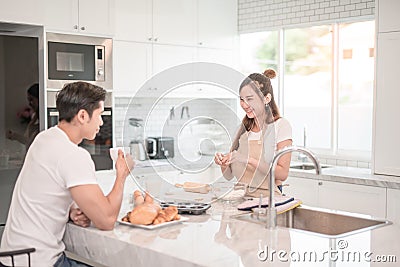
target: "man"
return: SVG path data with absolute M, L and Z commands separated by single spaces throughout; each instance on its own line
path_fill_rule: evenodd
M 10 250 L 31 247 L 35 247 L 37 251 L 32 254 L 32 266 L 70 266 L 72 260 L 65 257 L 64 252 L 65 247 L 62 240 L 69 217 L 76 224 L 85 227 L 89 225 L 91 221 L 98 228 L 102 230 L 110 230 L 114 227 L 121 205 L 125 180 L 134 164 L 132 159 L 128 154 L 125 159 L 123 152 L 119 150 L 116 165 L 116 178 L 111 192 L 105 197 L 97 182 L 95 175 L 95 167 L 89 153 L 77 145 L 84 139 L 93 140 L 103 123 L 101 116 L 104 109 L 104 103 L 106 91 L 100 87 L 84 82 L 69 83 L 58 93 L 56 103 L 59 114 L 59 121 L 58 125 L 42 132 L 37 136 L 29 149 L 23 166 L 15 186 L 9 213 L 1 244 L 1 249 Z M 26 257 L 16 257 L 16 266 L 26 265 Z M 3 257 L 2 264 L 10 264 Z

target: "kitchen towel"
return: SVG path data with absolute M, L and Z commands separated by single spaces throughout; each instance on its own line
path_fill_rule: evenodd
M 298 199 L 295 199 L 285 204 L 281 205 L 277 207 L 277 214 L 281 214 L 288 211 L 293 209 L 301 205 L 302 203 L 302 201 Z
M 238 205 L 238 210 L 247 211 L 251 211 L 252 207 L 253 208 L 259 207 L 259 199 L 251 199 L 253 200 L 248 200 Z M 286 204 L 294 200 L 294 198 L 293 197 L 285 196 L 275 196 L 275 205 L 276 207 L 279 206 Z M 262 199 L 261 207 L 264 208 L 268 207 L 268 203 L 269 201 L 267 197 Z

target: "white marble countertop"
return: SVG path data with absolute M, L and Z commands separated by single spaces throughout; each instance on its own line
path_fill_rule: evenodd
M 262 225 L 242 221 L 229 217 L 236 212 L 226 208 L 222 211 L 216 208 L 212 208 L 202 215 L 187 215 L 189 221 L 153 230 L 142 229 L 124 225 L 117 224 L 113 231 L 100 231 L 93 227 L 82 228 L 72 224 L 68 224 L 64 240 L 67 250 L 92 261 L 108 266 L 230 266 L 294 266 L 305 253 L 316 255 L 317 261 L 301 260 L 304 266 L 348 266 L 347 256 L 342 260 L 343 255 L 360 255 L 360 259 L 352 257 L 350 266 L 383 266 L 381 262 L 369 263 L 368 260 L 383 256 L 395 259 L 395 263 L 385 263 L 384 266 L 398 266 L 400 259 L 400 230 L 399 225 L 391 225 L 338 239 L 331 239 L 293 230 L 278 227 L 274 230 L 268 230 Z M 268 254 L 260 254 L 261 250 L 268 251 L 269 258 L 265 262 L 261 260 Z M 337 254 L 329 259 L 328 254 L 332 252 Z M 344 243 L 347 248 L 340 248 Z
M 229 206 L 221 208 L 218 203 L 213 203 L 212 208 L 202 215 L 184 215 L 190 220 L 178 224 L 152 230 L 143 229 L 117 224 L 113 231 L 100 231 L 93 227 L 82 228 L 69 223 L 64 239 L 67 250 L 72 252 L 82 257 L 106 266 L 260 266 L 292 266 L 288 260 L 290 253 L 294 255 L 316 252 L 319 260 L 315 262 L 306 262 L 303 266 L 332 266 L 333 261 L 328 259 L 325 253 L 329 252 L 332 245 L 345 242 L 349 246 L 344 250 L 337 250 L 341 252 L 358 253 L 362 256 L 360 261 L 350 266 L 382 266 L 382 263 L 369 263 L 365 258 L 367 254 L 372 257 L 379 256 L 395 256 L 397 263 L 385 263 L 385 266 L 398 266 L 400 259 L 400 226 L 395 224 L 335 240 L 306 233 L 279 227 L 275 230 L 268 230 L 262 225 L 237 220 L 229 217 L 239 211 Z M 395 180 L 400 177 L 372 176 L 367 169 L 347 168 L 336 167 L 323 170 L 323 175 L 317 176 L 311 171 L 290 171 L 290 175 L 313 179 L 330 180 L 344 182 L 397 187 L 400 183 Z M 111 188 L 113 182 L 114 170 L 97 172 L 100 185 L 106 194 Z M 120 218 L 130 209 L 128 197 L 137 187 L 133 179 L 127 179 L 123 204 L 120 214 Z M 272 263 L 270 258 L 265 262 L 259 260 L 258 253 L 267 246 L 270 252 L 275 250 L 275 257 Z M 161 170 L 151 168 L 136 168 L 135 175 L 150 173 Z M 276 257 L 279 250 L 288 253 L 281 260 Z M 338 261 L 335 266 L 349 266 L 347 262 Z M 168 172 L 174 169 L 167 166 L 161 166 L 162 170 Z M 325 261 L 320 262 L 323 256 Z
M 379 187 L 383 187 L 396 189 L 400 189 L 400 177 L 396 176 L 378 175 L 372 174 L 370 169 L 363 168 L 347 167 L 336 166 L 332 166 L 328 168 L 322 168 L 322 171 L 320 175 L 316 175 L 315 170 L 304 170 L 290 169 L 289 176 L 300 177 L 305 178 L 314 179 L 337 182 L 349 183 L 354 184 L 374 186 Z

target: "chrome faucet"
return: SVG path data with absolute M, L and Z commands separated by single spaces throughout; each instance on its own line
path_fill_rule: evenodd
M 304 148 L 294 146 L 290 146 L 284 148 L 277 152 L 272 161 L 271 166 L 271 170 L 269 178 L 269 199 L 267 211 L 267 229 L 275 228 L 277 223 L 277 211 L 275 205 L 274 193 L 275 183 L 275 168 L 279 158 L 285 154 L 292 152 L 301 152 L 308 156 L 312 161 L 315 167 L 316 173 L 318 176 L 321 172 L 321 167 L 319 161 L 315 155 L 309 150 Z
M 303 148 L 306 148 L 307 132 L 306 127 L 304 124 L 303 131 Z M 298 158 L 301 162 L 305 162 L 307 160 L 307 156 L 302 153 L 299 153 Z

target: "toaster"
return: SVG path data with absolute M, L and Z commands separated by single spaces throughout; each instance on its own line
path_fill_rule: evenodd
M 147 137 L 146 142 L 147 152 L 150 159 L 160 159 L 173 158 L 174 156 L 174 138 L 172 137 Z

